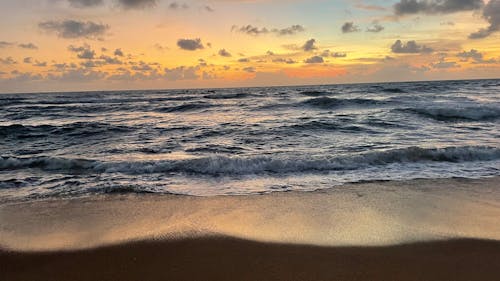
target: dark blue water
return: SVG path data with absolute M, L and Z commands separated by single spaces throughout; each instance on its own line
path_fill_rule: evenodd
M 342 183 L 372 180 L 396 180 L 418 178 L 440 178 L 457 177 L 476 178 L 500 175 L 500 80 L 462 81 L 373 84 L 204 90 L 123 91 L 109 92 L 0 95 L 0 201 L 81 196 L 118 192 L 148 192 L 198 195 L 249 194 L 275 191 L 312 190 L 323 188 L 341 188 Z

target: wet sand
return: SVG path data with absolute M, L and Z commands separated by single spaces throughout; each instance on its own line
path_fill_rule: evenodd
M 0 253 L 0 280 L 123 280 L 319 280 L 385 280 L 420 280 L 491 281 L 500 279 L 500 243 L 492 241 L 470 240 L 460 240 L 420 243 L 396 246 L 372 247 L 325 247 L 263 243 L 229 238 L 216 237 L 157 242 L 141 242 L 80 251 L 40 253 Z
M 119 194 L 87 198 L 5 203 L 0 206 L 0 258 L 0 280 L 500 280 L 500 225 L 498 221 L 500 213 L 499 177 L 479 180 L 421 180 L 402 182 L 378 182 L 348 185 L 324 191 L 277 193 L 265 195 L 202 197 Z

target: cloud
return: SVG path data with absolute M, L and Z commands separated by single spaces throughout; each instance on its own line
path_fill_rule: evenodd
M 347 54 L 343 52 L 332 52 L 329 50 L 324 50 L 321 54 L 320 56 L 324 57 L 328 57 L 341 58 L 347 57 Z
M 237 61 L 241 63 L 249 62 L 251 61 L 247 58 L 242 58 Z
M 207 5 L 206 5 L 203 7 L 205 11 L 212 12 L 216 11 L 211 7 Z
M 174 10 L 183 9 L 187 9 L 190 7 L 185 3 L 173 2 L 169 4 L 168 8 Z
M 304 62 L 308 64 L 321 63 L 325 62 L 324 61 L 323 57 L 321 56 L 312 56 L 314 57 L 307 58 Z
M 221 49 L 218 53 L 220 56 L 225 57 L 230 57 L 232 56 L 229 52 L 224 49 Z
M 199 49 L 204 49 L 204 47 L 201 41 L 202 40 L 198 38 L 196 39 L 179 39 L 177 42 L 177 44 L 181 49 L 186 50 L 193 51 Z
M 260 28 L 255 26 L 249 25 L 239 27 L 234 25 L 230 30 L 235 31 L 249 35 L 256 36 L 266 34 L 274 34 L 280 36 L 294 35 L 298 33 L 306 31 L 305 30 L 305 28 L 301 25 L 293 25 L 289 27 L 283 28 L 280 29 L 276 28 L 269 29 L 265 27 Z
M 371 11 L 386 11 L 387 9 L 381 6 L 375 5 L 371 5 L 363 3 L 356 3 L 354 6 L 359 9 Z
M 1 64 L 10 65 L 17 64 L 17 61 L 16 61 L 11 57 L 10 56 L 5 58 L 0 58 L 0 62 Z
M 47 66 L 47 62 L 43 62 L 37 61 L 33 64 L 33 66 L 38 67 L 45 67 Z
M 500 0 L 491 0 L 486 5 L 483 10 L 483 17 L 490 25 L 486 28 L 482 28 L 475 32 L 469 35 L 469 39 L 481 39 L 490 36 L 491 34 L 500 30 Z
M 62 21 L 48 21 L 42 22 L 38 24 L 39 28 L 40 28 L 48 32 L 56 33 L 58 37 L 69 39 L 83 38 L 92 39 L 100 39 L 106 32 L 109 28 L 109 26 L 104 24 L 96 23 L 89 21 L 85 22 L 81 21 L 69 20 Z
M 27 64 L 31 64 L 32 62 L 32 57 L 27 57 L 23 59 L 23 62 Z
M 95 51 L 90 48 L 90 46 L 85 44 L 84 46 L 76 47 L 72 45 L 69 46 L 68 49 L 71 52 L 77 53 L 77 57 L 80 59 L 87 59 L 89 60 L 94 59 L 95 55 L 96 55 Z
M 356 32 L 360 31 L 359 27 L 353 24 L 355 23 L 352 22 L 346 22 L 342 25 L 341 29 L 343 33 L 349 33 Z
M 474 49 L 469 50 L 471 51 L 463 51 L 457 54 L 456 56 L 461 59 L 462 62 L 466 62 L 470 60 L 471 59 L 476 63 L 496 63 L 496 60 L 492 59 L 488 60 L 485 60 L 482 53 Z
M 311 39 L 307 41 L 306 42 L 302 47 L 303 50 L 306 51 L 311 51 L 317 49 L 316 45 L 315 47 L 316 40 L 315 39 Z
M 118 0 L 118 2 L 123 8 L 128 9 L 141 9 L 150 8 L 156 6 L 156 5 L 158 1 L 156 0 Z
M 457 62 L 451 61 L 438 61 L 440 62 L 430 64 L 432 68 L 439 69 L 457 68 L 461 66 L 456 63 Z
M 13 45 L 13 43 L 8 42 L 4 41 L 0 41 L 0 48 L 3 48 L 8 47 Z
M 397 40 L 391 47 L 392 52 L 395 53 L 428 53 L 433 52 L 433 49 L 426 46 L 417 44 L 415 40 L 408 41 L 405 45 L 401 40 Z
M 199 78 L 199 76 L 196 72 L 200 69 L 198 67 L 192 66 L 188 67 L 184 66 L 179 66 L 181 67 L 171 68 L 173 69 L 166 68 L 164 69 L 165 73 L 165 77 L 166 79 L 171 81 L 182 80 L 194 80 Z
M 385 28 L 381 25 L 377 23 L 375 23 L 371 26 L 370 26 L 365 30 L 368 32 L 377 33 L 383 31 Z
M 471 11 L 480 9 L 484 5 L 483 0 L 402 0 L 394 5 L 394 13 L 399 16 L 406 15 L 416 14 L 420 13 L 427 14 L 445 14 L 458 12 L 465 11 Z
M 28 43 L 24 44 L 22 43 L 17 46 L 24 49 L 29 49 L 34 50 L 38 49 L 38 47 L 32 43 Z
M 257 70 L 253 67 L 247 67 L 243 68 L 244 71 L 250 73 L 255 73 L 256 71 Z
M 86 8 L 98 6 L 99 6 L 105 3 L 104 2 L 103 0 L 68 0 L 71 6 L 77 8 Z
M 124 55 L 123 51 L 119 48 L 115 50 L 114 53 L 115 56 L 123 57 Z
M 277 59 L 273 59 L 272 62 L 279 63 L 293 64 L 298 63 L 292 59 L 288 58 L 275 58 Z

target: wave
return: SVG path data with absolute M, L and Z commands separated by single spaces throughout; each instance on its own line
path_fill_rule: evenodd
M 317 91 L 311 90 L 309 91 L 303 91 L 299 93 L 299 94 L 311 97 L 319 97 L 323 96 L 332 95 L 333 93 L 325 91 Z
M 324 109 L 328 109 L 341 107 L 348 106 L 358 106 L 377 105 L 384 104 L 388 102 L 370 99 L 355 98 L 349 99 L 340 99 L 325 97 L 318 97 L 320 98 L 315 98 L 304 101 L 300 104 L 303 105 L 310 106 Z
M 496 119 L 500 118 L 500 108 L 496 107 L 478 106 L 472 107 L 449 107 L 415 108 L 411 108 L 397 109 L 398 111 L 409 112 L 425 117 L 441 121 L 466 120 L 479 121 Z
M 202 102 L 197 102 L 195 103 L 187 103 L 176 106 L 164 107 L 156 109 L 157 112 L 171 113 L 176 112 L 185 112 L 199 110 L 203 109 L 207 109 L 214 106 L 213 104 Z
M 224 94 L 216 94 L 204 95 L 203 98 L 210 99 L 237 99 L 246 98 L 250 97 L 255 96 L 248 93 L 228 93 Z
M 444 162 L 452 162 L 491 161 L 500 159 L 500 148 L 477 146 L 468 146 L 464 147 L 430 148 L 413 147 L 381 151 L 374 151 L 352 155 L 313 157 L 289 157 L 267 156 L 245 157 L 228 157 L 220 155 L 190 159 L 178 160 L 115 162 L 102 162 L 97 160 L 79 159 L 73 159 L 43 156 L 30 158 L 0 157 L 0 170 L 11 170 L 31 168 L 35 168 L 47 171 L 55 171 L 69 173 L 118 173 L 131 174 L 178 173 L 220 176 L 224 175 L 271 174 L 310 172 L 320 172 L 340 170 L 353 170 L 375 166 L 380 166 L 397 163 Z
M 104 133 L 108 133 L 129 132 L 135 130 L 135 128 L 121 125 L 114 125 L 105 123 L 93 122 L 77 122 L 58 126 L 52 125 L 29 125 L 15 124 L 4 126 L 0 126 L 0 137 L 32 138 L 46 136 L 50 134 L 56 136 L 64 135 L 73 136 L 79 136 L 92 135 Z

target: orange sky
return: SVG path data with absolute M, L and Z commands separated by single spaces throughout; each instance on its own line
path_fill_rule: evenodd
M 146 0 L 21 0 L 0 2 L 0 92 L 73 91 L 96 90 L 254 86 L 449 79 L 500 78 L 500 0 L 483 1 L 479 0 L 309 1 L 291 0 L 265 1 L 214 0 L 210 1 L 192 0 L 180 1 Z

